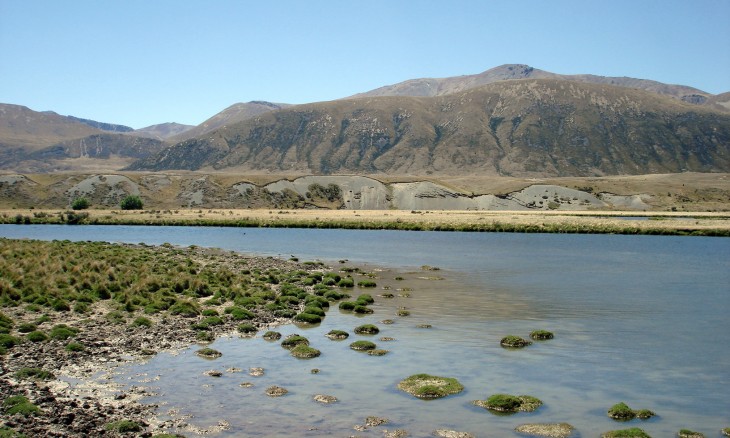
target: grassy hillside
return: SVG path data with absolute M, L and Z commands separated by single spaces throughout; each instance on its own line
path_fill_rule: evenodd
M 546 79 L 499 82 L 459 93 L 436 97 L 385 97 L 353 99 L 304 105 L 265 114 L 178 144 L 131 166 L 131 170 L 228 170 L 262 172 L 329 174 L 346 173 L 412 175 L 483 175 L 561 177 L 685 172 L 724 172 L 730 170 L 730 115 L 648 92 L 621 87 Z

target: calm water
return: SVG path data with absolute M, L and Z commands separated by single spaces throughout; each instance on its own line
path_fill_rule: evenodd
M 586 438 L 614 428 L 641 427 L 655 437 L 675 436 L 679 429 L 688 428 L 716 438 L 721 428 L 730 426 L 730 354 L 726 333 L 730 332 L 730 239 L 679 237 L 593 235 L 490 234 L 420 232 L 162 227 L 40 226 L 0 225 L 0 236 L 46 239 L 95 240 L 210 246 L 248 253 L 334 262 L 342 258 L 378 271 L 377 287 L 412 288 L 411 298 L 377 299 L 374 314 L 360 318 L 331 309 L 321 326 L 310 328 L 287 326 L 276 329 L 284 334 L 297 333 L 307 336 L 323 356 L 310 360 L 296 360 L 277 344 L 255 339 L 221 338 L 211 346 L 223 352 L 222 358 L 210 362 L 195 356 L 196 345 L 176 356 L 161 354 L 145 364 L 131 366 L 122 381 L 135 384 L 151 378 L 158 395 L 149 400 L 193 417 L 188 422 L 204 428 L 225 419 L 232 427 L 218 436 L 381 436 L 384 429 L 406 428 L 413 436 L 426 436 L 441 428 L 473 432 L 478 436 L 514 436 L 513 427 L 527 422 L 570 422 Z M 394 389 L 399 379 L 421 372 L 458 378 L 467 389 L 459 395 L 428 402 L 415 399 Z M 470 403 L 500 392 L 535 395 L 546 403 L 536 413 L 496 416 Z M 349 342 L 365 337 L 351 333 L 361 323 L 376 323 L 382 332 L 370 339 L 391 352 L 385 357 L 372 357 L 349 350 Z M 513 352 L 497 345 L 505 334 L 527 336 L 532 329 L 551 329 L 557 338 Z M 609 406 L 622 400 L 635 409 L 647 408 L 659 413 L 655 419 L 618 424 L 604 415 Z M 389 418 L 392 423 L 360 433 L 351 429 L 371 414 Z M 322 335 L 334 328 L 350 331 L 350 339 L 340 342 L 330 341 Z M 284 386 L 291 392 L 283 398 L 269 398 L 262 392 L 270 385 Z M 230 367 L 242 368 L 241 373 L 226 373 L 218 379 L 201 375 L 207 369 L 225 370 Z M 323 406 L 311 400 L 314 394 L 335 395 L 340 402 Z M 247 375 L 248 367 L 264 367 L 267 373 L 260 378 Z M 406 306 L 413 314 L 405 318 L 394 316 L 399 306 Z M 441 271 L 421 271 L 420 265 L 439 266 Z M 251 389 L 238 386 L 244 380 L 255 384 Z M 393 342 L 379 342 L 381 336 L 395 337 Z M 425 322 L 434 325 L 431 329 L 416 328 Z M 384 319 L 394 319 L 392 326 L 379 323 Z

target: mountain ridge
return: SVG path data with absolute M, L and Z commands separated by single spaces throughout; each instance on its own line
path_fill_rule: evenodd
M 301 172 L 315 174 L 361 173 L 380 174 L 439 174 L 478 173 L 514 176 L 588 176 L 693 171 L 727 171 L 730 167 L 730 115 L 651 92 L 618 86 L 551 79 L 524 79 L 497 82 L 461 92 L 432 97 L 390 96 L 357 98 L 301 105 L 269 113 L 210 132 L 206 136 L 181 142 L 131 166 L 130 170 L 213 170 L 234 169 L 253 172 Z
M 464 91 L 468 89 L 501 81 L 525 79 L 557 79 L 589 83 L 613 85 L 649 91 L 681 99 L 686 96 L 698 96 L 705 99 L 712 95 L 706 92 L 690 86 L 667 84 L 651 80 L 626 77 L 608 77 L 590 74 L 563 75 L 542 70 L 523 64 L 504 64 L 477 74 L 456 76 L 441 78 L 426 78 L 412 79 L 381 87 L 365 92 L 356 94 L 347 98 L 356 98 L 382 96 L 415 96 L 432 97 Z

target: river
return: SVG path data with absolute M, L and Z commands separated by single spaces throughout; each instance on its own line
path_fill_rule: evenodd
M 195 357 L 196 345 L 176 355 L 162 354 L 125 372 L 126 383 L 152 379 L 157 395 L 149 400 L 193 417 L 189 421 L 204 428 L 224 419 L 232 426 L 218 436 L 382 436 L 382 430 L 406 429 L 414 436 L 430 436 L 435 429 L 454 429 L 482 436 L 510 436 L 519 423 L 569 422 L 584 436 L 596 436 L 607 430 L 640 427 L 654 437 L 673 436 L 684 427 L 717 437 L 719 429 L 730 426 L 730 402 L 725 393 L 730 384 L 730 351 L 726 335 L 730 330 L 730 238 L 599 235 L 523 234 L 192 227 L 0 225 L 0 236 L 12 238 L 96 240 L 154 244 L 197 245 L 260 255 L 323 261 L 336 268 L 345 258 L 348 265 L 361 265 L 377 274 L 378 294 L 384 286 L 394 292 L 411 289 L 410 297 L 376 298 L 375 314 L 358 317 L 331 309 L 321 326 L 306 329 L 292 325 L 276 328 L 285 335 L 295 333 L 306 335 L 323 356 L 309 360 L 296 360 L 277 344 L 260 339 L 220 338 L 211 346 L 224 354 L 214 362 Z M 398 381 L 416 372 L 455 377 L 467 388 L 461 394 L 434 401 L 421 401 L 395 389 Z M 546 403 L 538 411 L 507 416 L 493 414 L 470 403 L 495 393 L 530 394 Z M 361 323 L 375 323 L 382 331 L 370 339 L 391 353 L 382 357 L 367 356 L 346 348 L 352 340 L 364 338 L 351 330 Z M 526 337 L 535 328 L 555 332 L 555 338 L 516 351 L 500 348 L 499 340 L 508 333 Z M 651 409 L 659 415 L 649 420 L 618 423 L 606 417 L 607 408 L 621 401 L 636 409 Z M 388 418 L 391 423 L 359 433 L 352 429 L 370 414 Z M 339 342 L 330 341 L 322 335 L 334 328 L 350 331 L 350 340 Z M 262 391 L 271 384 L 286 387 L 291 392 L 282 398 L 268 398 Z M 242 368 L 242 373 L 225 373 L 219 380 L 201 374 L 206 369 Z M 337 396 L 339 403 L 323 406 L 311 400 L 318 393 Z M 248 367 L 265 367 L 264 377 L 250 377 Z M 412 312 L 407 318 L 394 316 L 400 306 Z M 422 270 L 423 264 L 441 268 L 436 271 Z M 390 342 L 379 342 L 380 335 L 396 338 Z M 251 389 L 239 386 L 245 380 L 255 384 Z M 394 319 L 394 324 L 381 324 L 383 319 Z

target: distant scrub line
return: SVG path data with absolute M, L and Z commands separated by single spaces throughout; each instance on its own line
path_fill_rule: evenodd
M 268 220 L 246 219 L 208 219 L 192 218 L 178 219 L 170 218 L 142 219 L 130 217 L 91 217 L 85 213 L 69 214 L 62 218 L 57 215 L 27 216 L 20 215 L 12 216 L 0 216 L 0 223 L 9 224 L 61 224 L 84 225 L 135 225 L 158 226 L 203 226 L 265 228 L 305 228 L 371 230 L 439 231 L 478 232 L 547 233 L 586 234 L 662 235 L 691 236 L 730 237 L 730 230 L 722 229 L 695 229 L 638 227 L 605 225 L 573 224 L 560 223 L 554 224 L 520 224 L 499 222 L 455 224 L 442 223 L 436 224 L 401 221 L 382 222 L 378 221 L 306 220 L 286 219 Z

